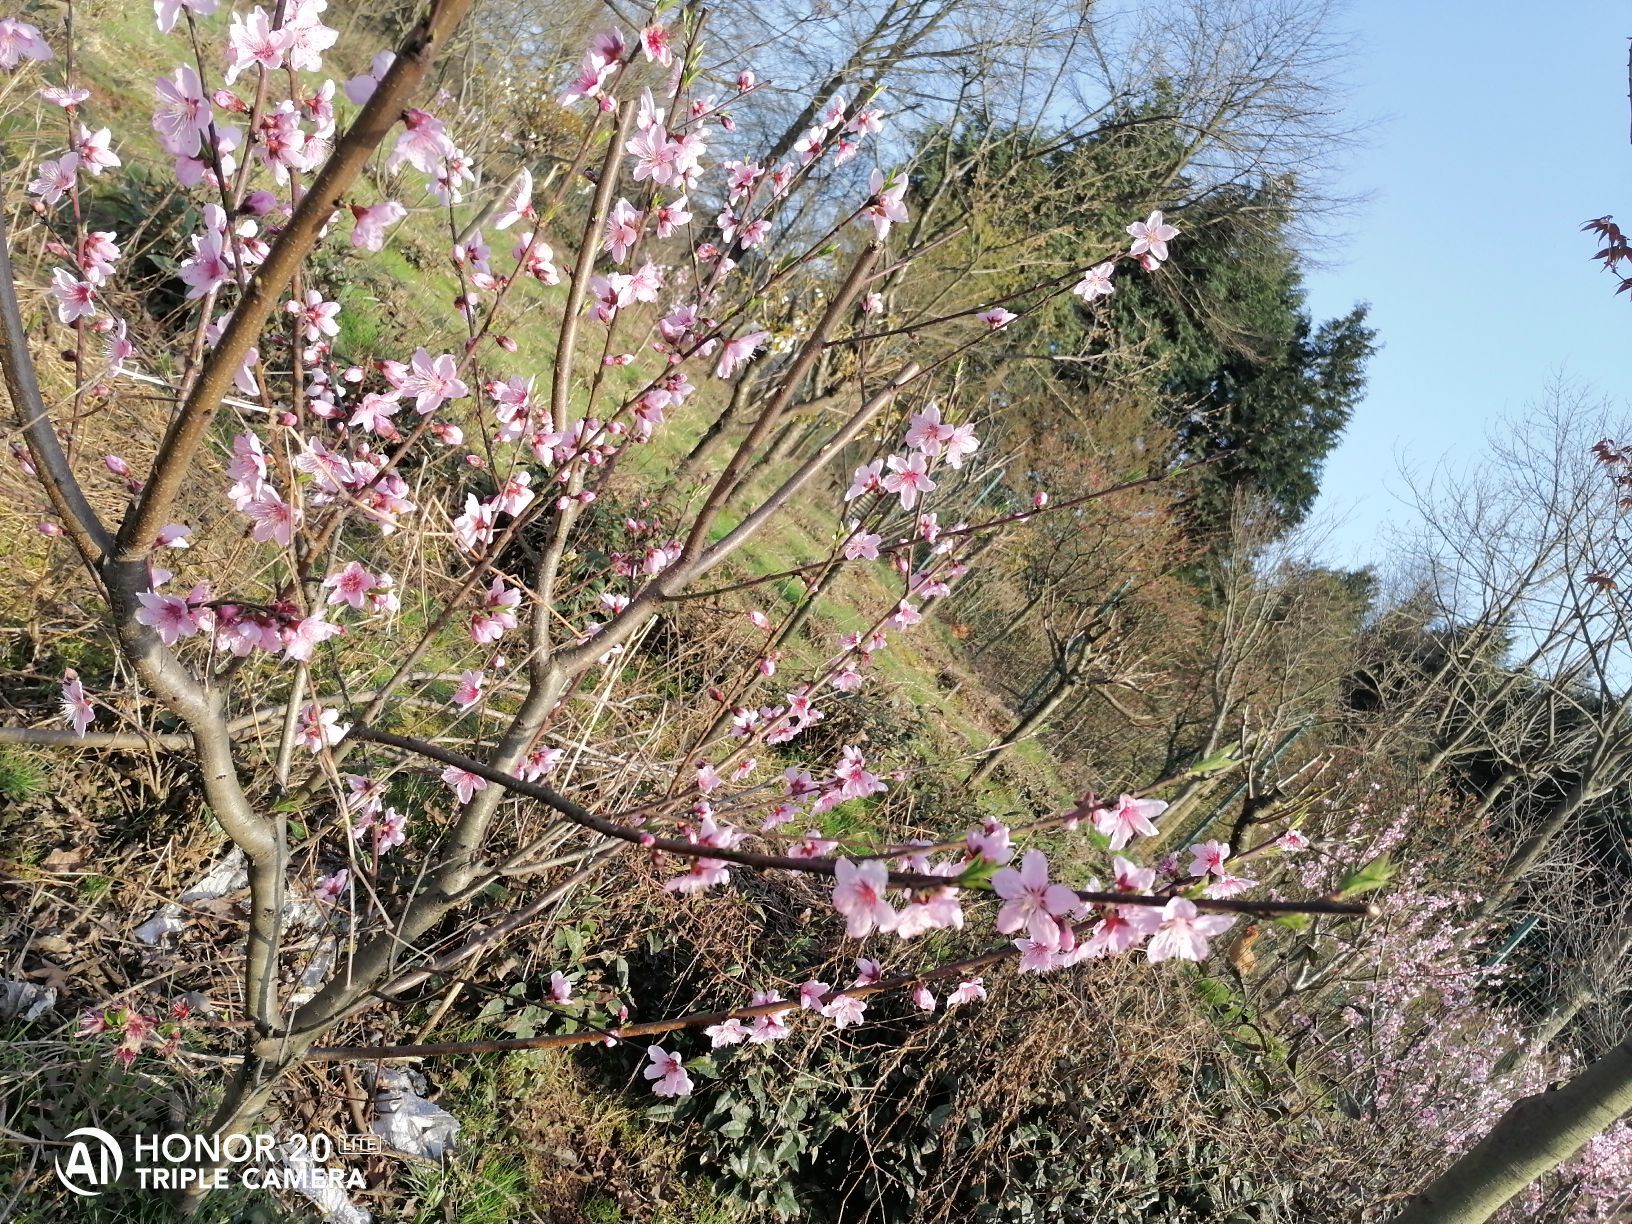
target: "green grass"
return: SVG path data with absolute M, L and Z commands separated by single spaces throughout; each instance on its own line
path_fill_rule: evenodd
M 33 757 L 11 750 L 0 750 L 0 799 L 17 804 L 44 792 L 46 781 L 45 770 Z

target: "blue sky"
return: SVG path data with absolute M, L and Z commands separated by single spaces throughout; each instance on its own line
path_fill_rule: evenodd
M 1368 393 L 1326 467 L 1316 517 L 1335 525 L 1324 551 L 1331 563 L 1355 565 L 1383 559 L 1388 533 L 1410 525 L 1399 470 L 1475 461 L 1490 423 L 1523 410 L 1560 374 L 1620 403 L 1627 403 L 1632 375 L 1632 303 L 1589 258 L 1596 247 L 1579 224 L 1607 212 L 1632 225 L 1632 168 L 1626 70 L 1632 6 L 1600 0 L 1571 0 L 1564 4 L 1357 0 L 1344 15 L 1356 37 L 1348 111 L 1355 122 L 1374 121 L 1360 148 L 1344 154 L 1336 188 L 1343 195 L 1368 195 L 1337 227 L 1309 280 L 1311 310 L 1321 319 L 1368 300 L 1383 349 L 1372 359 Z

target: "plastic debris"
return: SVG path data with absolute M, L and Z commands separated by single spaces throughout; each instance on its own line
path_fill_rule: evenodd
M 374 1076 L 374 1102 L 377 1115 L 370 1128 L 393 1149 L 408 1155 L 437 1160 L 454 1147 L 460 1124 L 457 1118 L 420 1095 L 408 1073 L 383 1067 Z
M 34 1020 L 54 1007 L 57 997 L 56 989 L 13 979 L 0 979 L 0 1019 L 19 1019 L 26 1022 Z
M 324 1224 L 372 1224 L 371 1212 L 353 1204 L 328 1167 L 316 1165 L 308 1152 L 281 1148 L 279 1152 L 283 1165 L 294 1173 L 296 1180 L 289 1188 L 311 1201 L 323 1215 Z

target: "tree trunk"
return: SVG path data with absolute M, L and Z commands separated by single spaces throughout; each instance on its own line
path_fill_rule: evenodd
M 1533 1181 L 1571 1158 L 1582 1146 L 1632 1111 L 1632 1039 L 1626 1040 L 1557 1089 L 1521 1098 L 1504 1113 L 1484 1138 L 1408 1203 L 1392 1224 L 1481 1224 Z
M 1057 672 L 1054 684 L 1041 701 L 1006 735 L 995 745 L 969 776 L 968 783 L 972 785 L 982 782 L 990 775 L 1010 747 L 1028 736 L 1048 719 L 1070 695 L 1077 682 L 1070 672 Z

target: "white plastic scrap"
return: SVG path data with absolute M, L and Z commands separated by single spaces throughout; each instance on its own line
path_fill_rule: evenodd
M 0 1019 L 20 1019 L 26 1022 L 34 1020 L 55 1005 L 57 994 L 56 989 L 13 979 L 0 979 Z
M 308 1152 L 291 1150 L 284 1147 L 279 1152 L 283 1164 L 294 1173 L 297 1181 L 289 1187 L 309 1200 L 323 1213 L 324 1224 L 372 1224 L 372 1215 L 365 1209 L 354 1205 L 341 1186 L 332 1183 L 336 1180 L 325 1167 L 321 1178 L 317 1175 L 319 1169 Z
M 454 1147 L 460 1123 L 452 1114 L 420 1096 L 406 1072 L 383 1067 L 377 1073 L 374 1080 L 376 1118 L 370 1126 L 392 1149 L 409 1155 L 438 1160 Z
M 247 868 L 242 850 L 235 847 L 221 862 L 181 895 L 178 903 L 166 903 L 146 922 L 135 928 L 133 933 L 139 941 L 156 946 L 166 935 L 186 929 L 183 905 L 220 898 L 247 885 Z

